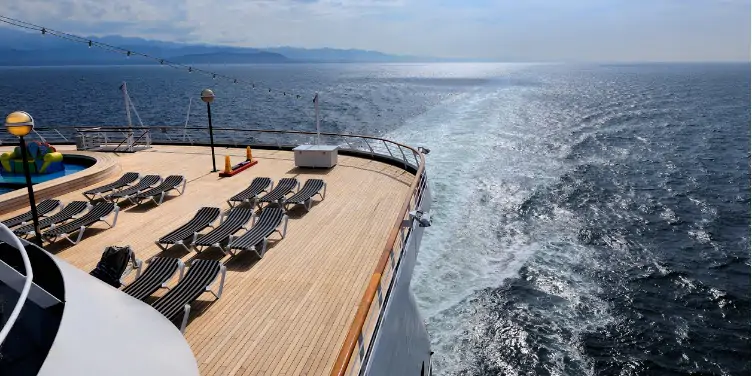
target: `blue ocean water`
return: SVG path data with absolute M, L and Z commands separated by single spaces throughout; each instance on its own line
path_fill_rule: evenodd
M 0 68 L 0 112 L 27 109 L 41 125 L 123 125 L 125 117 L 119 83 L 125 81 L 145 125 L 183 125 L 190 96 L 196 100 L 202 88 L 213 87 L 218 98 L 212 107 L 216 126 L 310 130 L 314 129 L 312 99 L 315 90 L 321 93 L 322 131 L 382 135 L 405 143 L 429 147 L 428 172 L 434 195 L 434 222 L 424 239 L 413 286 L 432 338 L 436 374 L 443 375 L 747 375 L 750 369 L 750 64 L 529 65 L 525 64 L 320 64 L 292 65 L 214 66 L 209 69 L 264 83 L 253 89 L 163 67 Z M 204 125 L 205 108 L 194 102 L 188 124 Z

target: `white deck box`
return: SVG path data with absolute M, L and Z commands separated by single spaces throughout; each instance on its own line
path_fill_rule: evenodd
M 293 149 L 296 168 L 297 167 L 330 168 L 335 166 L 337 164 L 338 156 L 338 146 L 328 145 L 301 145 Z

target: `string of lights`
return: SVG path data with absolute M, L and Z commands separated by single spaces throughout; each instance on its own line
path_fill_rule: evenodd
M 120 53 L 127 57 L 136 56 L 151 60 L 161 65 L 185 71 L 189 73 L 196 73 L 210 76 L 214 79 L 222 79 L 235 84 L 244 84 L 249 85 L 252 89 L 261 88 L 262 86 L 255 82 L 237 78 L 205 69 L 198 68 L 194 66 L 173 62 L 163 58 L 116 46 L 64 32 L 5 16 L 0 15 L 0 22 L 13 26 L 38 32 L 42 35 L 47 35 L 78 43 L 85 44 L 90 48 L 94 47 L 106 50 L 115 53 Z M 268 93 L 281 93 L 282 96 L 294 99 L 302 99 L 301 95 L 297 94 L 293 94 L 285 90 L 274 90 L 270 87 L 266 87 Z

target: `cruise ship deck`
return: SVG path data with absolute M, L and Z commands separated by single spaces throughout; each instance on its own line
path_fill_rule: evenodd
M 176 174 L 184 175 L 188 181 L 184 195 L 169 194 L 162 205 L 147 204 L 136 206 L 123 204 L 115 227 L 110 229 L 100 223 L 93 226 L 78 245 L 72 245 L 64 240 L 44 245 L 45 249 L 86 272 L 95 267 L 105 247 L 113 245 L 130 245 L 139 259 L 146 260 L 155 255 L 175 257 L 188 261 L 195 257 L 222 260 L 228 270 L 223 296 L 217 301 L 210 293 L 203 294 L 193 306 L 185 337 L 195 355 L 201 375 L 326 375 L 330 373 L 388 239 L 416 177 L 403 169 L 376 160 L 340 155 L 338 165 L 331 169 L 301 169 L 294 166 L 292 152 L 280 150 L 254 150 L 253 155 L 260 163 L 233 177 L 223 179 L 211 171 L 210 148 L 198 146 L 154 146 L 147 150 L 131 153 L 99 153 L 113 164 L 104 177 L 64 194 L 40 191 L 36 200 L 54 197 L 66 202 L 85 199 L 82 191 L 111 182 L 128 171 L 165 176 Z M 275 182 L 284 177 L 296 177 L 302 185 L 307 178 L 321 178 L 327 182 L 326 198 L 322 201 L 315 197 L 313 208 L 307 213 L 300 207 L 292 209 L 286 238 L 280 241 L 279 235 L 272 235 L 269 249 L 261 261 L 250 251 L 231 258 L 215 249 L 198 254 L 174 247 L 163 253 L 154 241 L 191 219 L 201 206 L 214 206 L 228 211 L 227 199 L 247 187 L 254 177 L 270 177 Z M 216 167 L 223 168 L 225 155 L 232 155 L 235 163 L 245 156 L 245 149 L 217 148 Z M 23 208 L 2 214 L 0 218 L 7 218 L 29 209 L 26 204 Z M 74 146 L 61 146 L 61 152 L 72 151 Z M 166 292 L 161 289 L 152 299 Z M 0 152 L 7 151 L 10 147 L 0 147 Z M 135 273 L 131 273 L 126 283 L 132 280 Z M 177 284 L 174 276 L 169 285 Z

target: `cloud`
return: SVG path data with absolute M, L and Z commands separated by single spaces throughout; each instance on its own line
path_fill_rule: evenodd
M 4 15 L 75 33 L 90 35 L 116 34 L 174 41 L 213 43 L 259 47 L 285 45 L 307 47 L 363 48 L 401 54 L 489 58 L 503 60 L 750 60 L 750 3 L 742 0 L 575 0 L 569 1 L 527 0 L 225 0 L 221 2 L 200 0 L 55 0 L 5 0 Z

